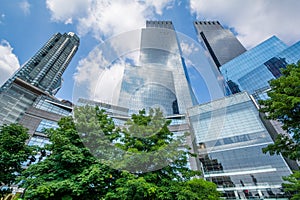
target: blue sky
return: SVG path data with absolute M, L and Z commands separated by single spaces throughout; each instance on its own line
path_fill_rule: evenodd
M 244 46 L 249 49 L 273 35 L 277 36 L 285 42 L 290 45 L 300 40 L 300 33 L 299 24 L 300 14 L 299 10 L 300 6 L 299 0 L 215 0 L 192 0 L 186 1 L 172 0 L 70 0 L 0 0 L 0 85 L 16 70 L 23 64 L 56 32 L 74 32 L 80 36 L 81 42 L 79 49 L 69 66 L 64 75 L 64 84 L 57 97 L 72 100 L 74 80 L 86 80 L 90 78 L 88 73 L 79 73 L 90 67 L 93 54 L 93 49 L 100 43 L 118 34 L 144 27 L 146 20 L 172 20 L 176 30 L 196 41 L 196 35 L 192 22 L 196 20 L 218 20 L 225 26 L 233 30 Z M 114 77 L 121 73 L 115 70 L 110 77 Z

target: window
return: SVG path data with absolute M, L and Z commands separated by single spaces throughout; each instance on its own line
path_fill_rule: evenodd
M 55 129 L 59 127 L 57 123 L 58 122 L 56 122 L 49 120 L 43 119 L 40 123 L 36 130 L 37 131 L 43 133 L 44 133 L 46 129 L 50 129 L 51 128 Z

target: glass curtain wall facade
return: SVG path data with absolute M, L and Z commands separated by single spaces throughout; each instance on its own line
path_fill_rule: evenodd
M 158 107 L 167 115 L 185 114 L 187 109 L 197 103 L 193 94 L 184 69 L 185 66 L 182 61 L 176 34 L 173 25 L 171 21 L 146 21 L 146 28 L 142 29 L 140 51 L 140 66 L 125 66 L 119 99 L 119 106 L 129 108 L 130 113 L 134 113 L 142 109 L 146 109 Z
M 219 67 L 232 59 L 245 52 L 247 50 L 243 46 L 230 30 L 224 29 L 221 24 L 217 21 L 197 21 L 193 23 L 196 30 L 199 41 L 203 44 L 209 52 L 213 60 L 217 67 Z
M 289 64 L 296 63 L 300 61 L 300 41 L 287 48 L 261 65 L 260 68 L 266 68 L 268 69 L 268 73 L 271 73 L 270 79 L 266 80 L 265 85 L 267 86 L 263 87 L 258 87 L 254 88 L 252 95 L 253 95 L 255 99 L 259 100 L 263 100 L 267 98 L 268 98 L 266 92 L 270 89 L 269 82 L 272 78 L 273 79 L 279 78 L 282 74 L 280 70 L 281 68 L 285 68 Z M 247 85 L 244 83 L 243 81 L 243 85 Z
M 167 119 L 171 119 L 172 123 L 169 127 L 172 132 L 176 135 L 182 135 L 186 132 L 190 132 L 188 122 L 185 116 L 188 108 L 198 104 L 192 91 L 183 61 L 176 33 L 171 21 L 146 21 L 146 28 L 142 29 L 140 37 L 141 37 L 139 57 L 139 66 L 125 64 L 124 71 L 118 96 L 117 105 L 111 105 L 99 102 L 96 102 L 85 99 L 79 99 L 78 105 L 97 105 L 102 108 L 104 108 L 113 119 L 117 125 L 123 125 L 131 114 L 136 113 L 140 110 L 144 109 L 148 112 L 150 108 L 160 108 Z M 195 159 L 191 158 L 189 166 L 194 169 L 198 169 L 197 163 Z M 188 137 L 186 141 L 188 145 L 193 146 L 192 137 Z
M 37 97 L 41 95 L 45 95 L 50 97 L 56 93 L 60 88 L 62 75 L 78 48 L 79 42 L 78 36 L 73 33 L 57 33 L 51 37 L 41 49 L 27 62 L 7 81 L 4 84 L 0 89 L 0 125 L 18 122 L 27 109 L 33 104 Z
M 259 116 L 259 112 L 251 98 L 246 92 L 244 92 L 204 104 L 196 106 L 188 110 L 188 114 L 190 123 L 195 135 L 198 148 L 199 160 L 200 160 L 204 178 L 217 184 L 218 190 L 222 192 L 226 198 L 232 198 L 236 199 L 274 197 L 281 193 L 282 176 L 287 176 L 292 173 L 281 155 L 270 156 L 269 154 L 263 154 L 261 149 L 274 142 L 271 137 Z
M 266 91 L 270 88 L 269 83 L 270 80 L 275 79 L 281 76 L 280 68 L 285 68 L 287 64 L 293 63 L 297 63 L 300 58 L 300 42 L 298 42 L 293 45 L 289 47 L 276 37 L 274 36 L 234 59 L 225 64 L 220 67 L 221 72 L 227 81 L 233 82 L 237 86 L 240 91 L 246 91 L 253 95 L 256 100 L 262 99 L 266 99 L 267 97 Z
M 47 94 L 35 87 L 20 79 L 16 78 L 6 89 L 1 91 L 0 94 L 0 125 L 5 124 L 15 123 L 19 121 L 21 117 L 28 108 L 32 105 L 36 98 L 40 95 L 47 95 Z
M 35 145 L 43 148 L 46 144 L 50 144 L 49 139 L 45 133 L 45 130 L 50 128 L 55 129 L 59 127 L 58 122 L 62 117 L 66 116 L 70 116 L 72 111 L 72 103 L 66 100 L 61 101 L 52 97 L 44 95 L 40 95 L 33 103 L 24 113 L 18 122 L 28 129 L 30 137 L 27 144 L 30 146 Z M 22 164 L 25 167 L 35 163 L 42 161 L 45 157 L 51 153 L 46 151 L 37 152 L 37 154 L 33 157 L 32 157 Z
M 8 80 L 2 87 L 1 90 L 6 89 L 15 78 L 19 78 L 51 95 L 55 94 L 61 86 L 61 78 L 63 73 L 78 49 L 79 43 L 79 39 L 77 35 L 71 32 L 62 34 L 61 33 L 57 33 L 51 37 L 41 49 L 15 73 L 13 77 Z

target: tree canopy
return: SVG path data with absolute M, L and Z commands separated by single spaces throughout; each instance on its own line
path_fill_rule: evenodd
M 52 144 L 46 147 L 53 153 L 43 161 L 29 167 L 23 174 L 25 193 L 25 199 L 218 199 L 219 195 L 214 184 L 201 179 L 195 178 L 200 172 L 190 170 L 187 166 L 187 157 L 188 151 L 183 149 L 172 135 L 168 128 L 170 121 L 164 119 L 160 110 L 153 111 L 147 116 L 144 110 L 132 116 L 122 128 L 116 126 L 103 110 L 86 106 L 75 109 L 75 118 L 63 118 L 59 123 L 59 129 L 47 131 Z M 155 153 L 161 149 L 165 149 L 170 144 L 172 151 L 177 144 L 177 151 L 164 155 Z M 162 160 L 156 155 L 165 158 L 170 158 L 170 162 L 165 163 L 158 168 L 157 161 Z M 142 137 L 140 134 L 148 133 Z M 174 159 L 175 154 L 178 159 Z M 153 171 L 152 166 L 156 166 Z
M 283 177 L 284 180 L 288 182 L 284 183 L 283 182 L 283 186 L 285 190 L 285 191 L 289 192 L 293 195 L 291 199 L 292 200 L 299 200 L 300 198 L 300 192 L 299 194 L 300 188 L 300 170 L 294 172 L 294 173 L 287 177 Z
M 44 161 L 38 163 L 30 166 L 26 169 L 21 178 L 24 182 L 25 193 L 24 198 L 29 199 L 97 199 L 105 194 L 114 185 L 110 185 L 115 176 L 118 176 L 118 171 L 111 169 L 107 166 L 100 163 L 90 154 L 89 150 L 85 148 L 76 130 L 75 125 L 71 117 L 62 118 L 59 124 L 59 128 L 55 130 L 52 129 L 47 131 L 49 138 L 52 143 L 45 148 L 51 152 L 51 155 L 47 157 Z
M 277 154 L 281 153 L 284 156 L 294 160 L 300 159 L 300 61 L 296 64 L 288 65 L 286 69 L 282 69 L 282 74 L 283 74 L 280 78 L 272 80 L 270 83 L 271 89 L 268 93 L 269 99 L 259 102 L 263 106 L 261 111 L 267 113 L 269 119 L 277 120 L 282 123 L 282 128 L 288 132 L 291 137 L 284 135 L 279 135 L 276 139 L 274 144 L 268 146 L 264 151 L 272 154 L 276 153 Z
M 5 185 L 9 187 L 16 181 L 17 176 L 22 170 L 22 162 L 26 161 L 32 153 L 32 148 L 26 145 L 26 141 L 29 137 L 28 132 L 27 134 L 27 129 L 20 125 L 16 124 L 11 124 L 9 125 L 4 125 L 0 127 L 0 188 Z M 4 191 L 0 189 L 0 196 L 3 195 Z
M 285 157 L 295 160 L 300 160 L 300 61 L 296 64 L 288 65 L 286 69 L 282 69 L 282 74 L 283 74 L 280 78 L 272 80 L 270 83 L 271 89 L 268 93 L 269 99 L 259 102 L 264 107 L 260 110 L 267 113 L 269 119 L 277 120 L 282 123 L 282 128 L 287 131 L 289 135 L 279 134 L 275 140 L 274 144 L 268 145 L 268 147 L 264 148 L 263 152 L 268 152 L 272 155 L 281 153 Z M 299 199 L 300 197 L 299 190 L 300 192 L 300 174 L 299 169 L 289 176 L 282 178 L 288 183 L 284 183 L 283 186 L 284 190 L 293 194 L 292 199 Z

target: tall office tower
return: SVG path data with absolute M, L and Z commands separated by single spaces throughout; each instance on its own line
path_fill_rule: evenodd
M 129 108 L 130 112 L 134 113 L 142 109 L 148 109 L 151 107 L 160 107 L 167 116 L 186 113 L 186 109 L 198 103 L 197 102 L 193 94 L 189 81 L 184 63 L 181 57 L 180 49 L 176 34 L 173 25 L 171 21 L 146 21 L 146 28 L 142 29 L 141 35 L 140 54 L 140 66 L 125 66 L 119 98 L 119 106 Z
M 124 71 L 117 97 L 116 105 L 109 105 L 104 103 L 83 99 L 79 99 L 78 104 L 98 105 L 100 108 L 104 108 L 113 119 L 117 125 L 121 125 L 125 123 L 130 115 L 144 109 L 148 112 L 150 108 L 160 108 L 163 112 L 165 118 L 173 120 L 168 128 L 176 135 L 184 135 L 185 132 L 190 132 L 188 122 L 186 117 L 187 109 L 197 104 L 196 98 L 194 96 L 187 75 L 187 70 L 182 58 L 177 36 L 171 21 L 146 21 L 146 28 L 141 29 L 140 38 L 139 65 L 125 64 Z M 192 169 L 198 169 L 196 158 L 191 158 L 189 164 Z M 193 137 L 189 136 L 185 141 L 193 148 Z M 161 163 L 165 163 L 165 160 L 160 163 L 153 163 L 152 168 L 163 167 Z
M 270 89 L 269 82 L 270 80 L 275 79 L 281 76 L 280 68 L 285 68 L 287 64 L 296 63 L 300 60 L 300 41 L 289 47 L 280 40 L 277 37 L 273 36 L 260 44 L 237 57 L 230 61 L 220 67 L 220 70 L 224 77 L 228 81 L 233 82 L 240 91 L 247 91 L 248 93 L 253 95 L 256 100 L 262 99 L 266 99 L 267 97 L 266 91 Z
M 51 37 L 41 49 L 28 61 L 2 86 L 1 90 L 9 87 L 10 83 L 17 78 L 18 78 L 34 86 L 51 95 L 55 94 L 61 86 L 61 78 L 63 73 L 73 57 L 77 50 L 79 45 L 79 40 L 78 36 L 71 32 L 62 34 L 61 33 L 57 33 Z
M 296 63 L 300 60 L 300 41 L 289 47 L 280 40 L 277 37 L 273 36 L 260 44 L 221 66 L 220 69 L 221 72 L 227 81 L 235 84 L 239 91 L 246 91 L 253 96 L 256 101 L 268 99 L 267 93 L 270 89 L 269 81 L 277 78 L 282 75 L 280 69 L 285 68 L 287 64 Z M 274 139 L 279 134 L 285 134 L 289 136 L 286 131 L 281 128 L 282 124 L 277 121 L 271 120 L 269 127 L 275 130 L 271 135 Z M 290 167 L 297 170 L 297 165 L 288 159 L 286 159 Z M 233 89 L 231 93 L 235 93 Z
M 217 67 L 219 67 L 237 56 L 245 52 L 247 50 L 243 46 L 230 30 L 224 29 L 221 24 L 217 21 L 195 21 L 194 24 L 198 37 L 199 41 L 204 44 L 211 56 L 213 60 Z
M 290 175 L 291 171 L 281 154 L 272 156 L 262 153 L 262 149 L 268 145 L 273 143 L 270 133 L 253 100 L 246 92 L 243 92 L 204 104 L 196 106 L 188 110 L 189 121 L 195 134 L 197 144 L 204 178 L 217 184 L 217 189 L 223 193 L 226 198 L 231 199 L 270 198 L 279 197 L 281 193 L 281 185 L 283 182 L 282 177 Z
M 31 106 L 38 96 L 45 95 L 50 97 L 58 91 L 61 85 L 61 79 L 62 75 L 78 48 L 79 42 L 78 36 L 73 33 L 63 34 L 57 33 L 50 38 L 47 43 L 6 82 L 4 84 L 0 89 L 0 125 L 6 123 L 13 123 L 18 122 L 27 109 Z

